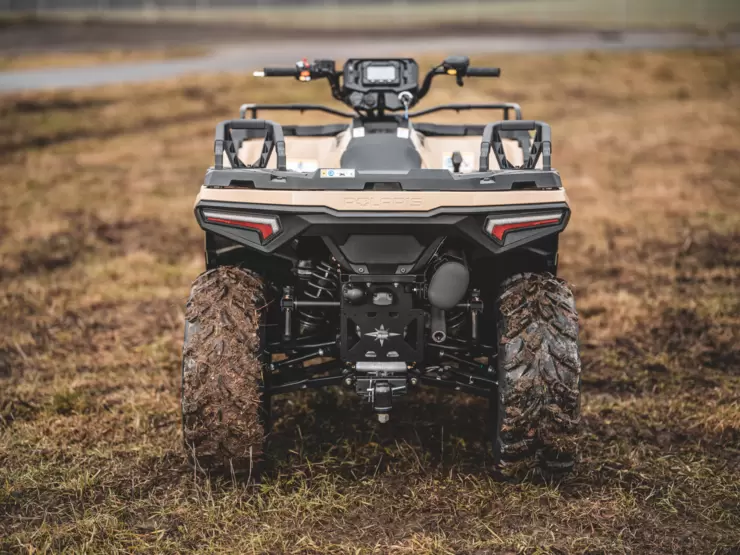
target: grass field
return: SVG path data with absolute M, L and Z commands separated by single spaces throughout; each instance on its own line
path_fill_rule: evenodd
M 75 67 L 92 66 L 116 63 L 127 63 L 145 61 L 154 61 L 199 56 L 209 52 L 205 47 L 180 47 L 178 48 L 137 50 L 109 49 L 102 52 L 59 52 L 24 54 L 0 54 L 0 71 L 34 69 L 52 67 Z
M 191 472 L 182 453 L 178 404 L 183 308 L 191 280 L 203 269 L 202 236 L 192 217 L 192 202 L 211 155 L 215 121 L 235 115 L 241 102 L 317 101 L 328 96 L 321 83 L 288 87 L 241 77 L 195 77 L 158 84 L 0 98 L 0 240 L 0 552 L 77 552 L 370 553 L 738 553 L 740 541 L 740 51 L 708 53 L 649 53 L 512 56 L 503 60 L 504 79 L 456 87 L 442 80 L 429 102 L 498 99 L 522 102 L 526 116 L 551 122 L 554 132 L 553 161 L 567 184 L 574 214 L 561 242 L 561 274 L 573 284 L 581 316 L 584 397 L 580 463 L 574 475 L 553 482 L 524 467 L 500 478 L 484 455 L 482 402 L 437 392 L 416 393 L 395 408 L 391 425 L 377 425 L 370 411 L 342 390 L 291 395 L 280 400 L 266 479 L 258 489 L 228 480 L 209 482 Z

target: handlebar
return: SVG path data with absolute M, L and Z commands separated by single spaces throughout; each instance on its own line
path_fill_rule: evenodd
M 255 72 L 255 75 L 258 75 L 266 77 L 295 77 L 299 75 L 298 67 L 286 68 L 270 68 L 266 67 L 262 72 Z
M 255 71 L 253 76 L 260 77 L 292 77 L 300 81 L 307 82 L 317 79 L 324 78 L 328 80 L 330 85 L 333 97 L 338 100 L 347 103 L 343 97 L 340 85 L 340 79 L 341 73 L 336 72 L 335 67 L 335 62 L 332 60 L 315 60 L 310 64 L 305 58 L 291 67 L 286 67 L 280 68 L 276 67 L 270 68 L 266 67 L 261 71 Z
M 500 68 L 473 67 L 468 67 L 465 74 L 466 76 L 475 77 L 499 77 L 501 73 Z
M 253 72 L 256 77 L 292 77 L 300 81 L 306 82 L 321 78 L 325 78 L 329 81 L 334 98 L 348 105 L 352 106 L 348 99 L 347 92 L 343 87 L 341 79 L 344 74 L 340 71 L 336 71 L 334 60 L 315 60 L 310 64 L 305 58 L 292 67 L 267 67 L 262 70 Z M 412 96 L 410 102 L 405 105 L 407 109 L 417 104 L 429 91 L 433 78 L 438 75 L 446 75 L 455 76 L 458 85 L 462 86 L 465 77 L 499 77 L 502 69 L 491 67 L 469 67 L 469 58 L 462 56 L 450 56 L 443 63 L 431 69 L 425 76 L 422 82 L 415 91 L 411 91 Z
M 462 86 L 464 77 L 499 77 L 501 73 L 501 68 L 468 67 L 460 68 L 460 71 L 455 70 L 452 74 L 449 69 L 443 65 L 432 68 L 426 75 L 416 97 L 417 102 L 423 98 L 429 91 L 433 78 L 437 75 L 455 75 L 457 78 L 457 85 Z

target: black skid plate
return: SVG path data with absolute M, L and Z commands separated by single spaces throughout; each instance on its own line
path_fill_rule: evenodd
M 413 308 L 413 294 L 408 290 L 410 283 L 372 283 L 345 284 L 345 287 L 356 287 L 363 290 L 363 299 L 352 304 L 343 300 L 341 311 L 341 358 L 348 362 L 368 361 L 389 362 L 393 361 L 420 362 L 423 358 L 424 310 Z

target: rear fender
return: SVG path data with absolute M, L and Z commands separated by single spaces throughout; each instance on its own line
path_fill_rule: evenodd
M 225 237 L 259 252 L 280 254 L 289 247 L 289 242 L 300 236 L 331 237 L 339 244 L 352 234 L 414 235 L 421 244 L 427 244 L 439 237 L 458 237 L 493 254 L 503 253 L 564 230 L 571 215 L 564 190 L 451 193 L 439 192 L 409 194 L 405 192 L 369 193 L 331 191 L 313 192 L 205 189 L 195 205 L 195 214 L 199 224 L 206 231 Z M 209 221 L 205 214 L 246 214 L 258 218 L 278 218 L 280 231 L 266 239 L 256 231 Z M 504 203 L 507 198 L 511 200 L 541 200 L 546 202 Z M 531 226 L 519 225 L 528 220 L 537 224 Z M 270 198 L 280 202 L 248 202 L 256 200 L 264 201 Z M 369 204 L 363 206 L 359 199 L 368 199 Z M 349 206 L 349 209 L 337 209 L 333 206 Z M 470 200 L 487 203 L 477 205 Z

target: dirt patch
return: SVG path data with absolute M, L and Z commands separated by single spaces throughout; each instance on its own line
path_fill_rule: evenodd
M 8 348 L 0 349 L 0 378 L 6 378 L 10 377 L 11 373 L 11 363 L 13 355 Z
M 0 109 L 0 116 L 6 116 L 12 113 L 27 114 L 35 114 L 61 110 L 68 111 L 78 111 L 93 108 L 99 108 L 108 105 L 111 101 L 103 99 L 94 99 L 90 98 L 82 100 L 76 100 L 69 98 L 58 97 L 51 101 L 30 99 L 19 99 L 16 101 L 3 103 Z
M 4 278 L 20 274 L 27 275 L 47 271 L 51 271 L 69 266 L 81 255 L 93 247 L 86 244 L 86 235 L 85 230 L 80 229 L 72 231 L 55 233 L 46 238 L 31 240 L 18 258 L 15 271 L 4 268 Z
M 696 311 L 686 308 L 669 308 L 664 310 L 655 326 L 649 332 L 650 344 L 654 353 L 666 352 L 681 358 L 698 361 L 702 366 L 737 374 L 740 374 L 740 347 L 737 340 L 740 336 L 740 327 L 735 324 L 728 334 L 719 324 L 706 317 L 701 317 Z
M 722 234 L 709 230 L 698 229 L 687 235 L 680 248 L 676 263 L 678 269 L 685 272 L 698 269 L 715 269 L 719 268 L 734 269 L 740 267 L 740 233 L 733 232 L 726 234 Z
M 167 262 L 172 263 L 191 253 L 196 252 L 202 244 L 202 238 L 194 225 L 175 225 L 159 220 L 151 219 L 122 220 L 110 223 L 103 222 L 94 229 L 95 237 L 113 247 L 115 253 L 119 255 L 139 251 L 148 252 Z
M 48 348 L 60 356 L 76 353 L 106 353 L 114 348 L 135 349 L 147 344 L 151 340 L 153 329 L 158 334 L 179 334 L 183 325 L 180 319 L 181 307 L 171 301 L 162 299 L 152 299 L 140 301 L 95 303 L 83 309 L 68 309 L 59 318 L 51 321 L 44 330 L 50 339 Z M 65 337 L 63 342 L 54 339 L 61 336 Z M 77 370 L 84 371 L 84 367 Z
M 0 140 L 4 156 L 30 149 L 39 149 L 52 146 L 56 146 L 75 141 L 92 140 L 103 140 L 113 136 L 120 136 L 128 133 L 137 134 L 145 130 L 154 131 L 182 121 L 182 116 L 154 116 L 142 122 L 136 127 L 125 124 L 106 129 L 97 128 L 93 125 L 88 125 L 72 130 L 61 130 L 44 133 L 42 129 L 38 135 L 25 137 L 22 141 L 6 143 Z M 192 116 L 202 121 L 212 118 L 219 107 L 217 106 L 211 111 Z
M 645 321 L 639 321 L 630 334 L 606 343 L 585 343 L 581 350 L 584 367 L 584 385 L 591 390 L 616 395 L 629 393 L 647 395 L 674 385 L 707 391 L 720 386 L 722 374 L 737 375 L 740 367 L 740 350 L 738 346 L 740 328 L 737 324 L 714 321 L 690 308 L 669 306 Z
M 147 218 L 111 221 L 103 221 L 94 215 L 78 212 L 65 214 L 65 218 L 70 222 L 70 229 L 53 233 L 47 237 L 33 238 L 23 243 L 23 250 L 14 257 L 8 257 L 0 271 L 0 280 L 47 273 L 66 268 L 76 263 L 83 257 L 94 253 L 99 258 L 106 256 L 124 256 L 137 251 L 151 253 L 164 262 L 172 263 L 197 250 L 200 239 L 195 235 L 193 226 L 171 226 L 159 220 Z
M 40 409 L 33 404 L 22 399 L 5 399 L 0 402 L 0 428 L 10 426 L 16 421 L 31 420 Z

